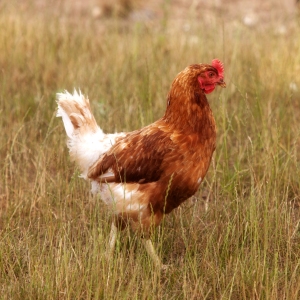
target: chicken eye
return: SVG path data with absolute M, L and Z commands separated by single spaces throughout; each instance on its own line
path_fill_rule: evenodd
M 209 72 L 209 76 L 210 78 L 214 77 L 214 73 L 213 72 Z

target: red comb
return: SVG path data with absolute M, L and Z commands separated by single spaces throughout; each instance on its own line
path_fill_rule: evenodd
M 218 73 L 220 77 L 223 77 L 224 69 L 223 63 L 219 60 L 217 59 L 213 59 L 212 61 L 212 65 L 216 70 L 217 68 Z

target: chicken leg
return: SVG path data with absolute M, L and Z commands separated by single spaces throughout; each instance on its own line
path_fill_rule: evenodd
M 146 250 L 148 254 L 151 258 L 156 267 L 164 270 L 164 269 L 168 268 L 166 266 L 162 264 L 160 259 L 158 256 L 150 239 L 143 239 L 143 243 Z M 106 252 L 107 261 L 112 259 L 115 248 L 117 236 L 118 229 L 114 222 L 112 222 L 112 223 L 109 240 L 109 247 Z
M 154 263 L 156 267 L 162 269 L 162 270 L 166 270 L 167 268 L 167 266 L 162 264 L 162 263 L 156 252 L 152 243 L 150 239 L 145 239 L 147 240 L 143 240 L 143 243 L 149 256 L 150 256 Z
M 117 233 L 118 229 L 114 222 L 112 222 L 111 230 L 110 232 L 109 243 L 109 247 L 106 252 L 106 256 L 108 260 L 111 260 L 112 257 L 115 249 L 115 246 L 117 237 Z

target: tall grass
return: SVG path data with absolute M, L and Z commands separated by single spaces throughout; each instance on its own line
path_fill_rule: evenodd
M 300 188 L 300 147 L 300 73 L 299 30 L 291 30 L 288 36 L 273 35 L 271 27 L 261 32 L 232 24 L 224 27 L 217 22 L 209 24 L 197 22 L 191 11 L 189 30 L 172 22 L 167 13 L 164 20 L 155 24 L 132 23 L 122 20 L 93 20 L 86 16 L 54 14 L 50 11 L 36 12 L 34 6 L 23 7 L 4 1 L 0 18 L 0 129 L 0 283 L 1 299 L 299 299 L 300 295 Z M 89 184 L 78 177 L 78 170 L 69 160 L 65 142 L 66 138 L 61 121 L 55 118 L 55 93 L 64 89 L 79 88 L 89 96 L 94 113 L 101 127 L 108 132 L 133 130 L 150 123 L 164 114 L 167 91 L 172 80 L 186 65 L 197 62 L 209 62 L 216 56 L 224 61 L 227 89 L 214 92 L 209 98 L 218 126 L 218 144 L 208 176 L 196 196 L 167 217 L 152 237 L 161 259 L 170 266 L 165 273 L 155 269 L 140 242 L 140 238 L 127 230 L 119 235 L 117 249 L 113 261 L 107 261 L 104 254 L 107 246 L 110 227 L 110 216 L 102 202 L 89 194 Z

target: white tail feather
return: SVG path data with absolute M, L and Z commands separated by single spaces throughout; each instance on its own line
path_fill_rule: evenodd
M 58 103 L 57 117 L 62 117 L 64 125 L 68 138 L 67 144 L 70 152 L 71 159 L 77 163 L 82 173 L 82 177 L 87 178 L 87 173 L 90 166 L 104 153 L 113 145 L 118 137 L 123 136 L 123 133 L 109 134 L 104 134 L 103 132 L 97 124 L 95 119 L 91 111 L 88 98 L 86 98 L 81 93 L 74 90 L 73 94 L 66 92 L 57 94 L 57 105 Z

